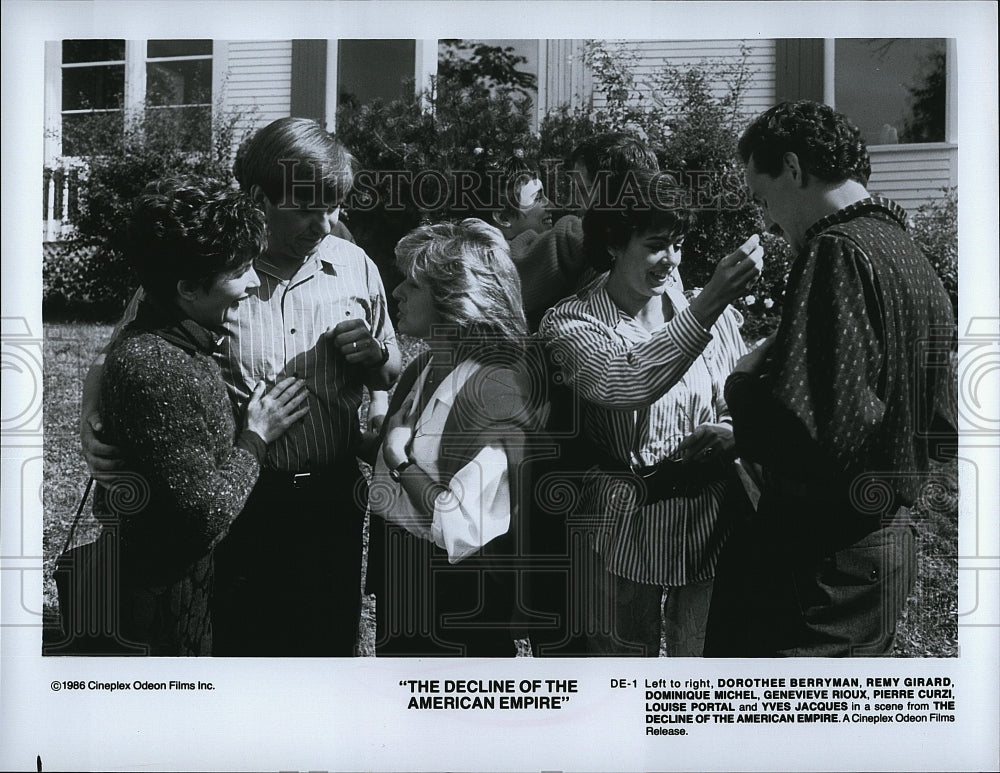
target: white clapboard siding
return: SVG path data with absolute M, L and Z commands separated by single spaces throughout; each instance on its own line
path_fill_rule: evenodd
M 944 189 L 957 186 L 957 147 L 949 144 L 888 145 L 870 147 L 872 174 L 868 186 L 871 191 L 890 197 L 910 212 L 924 204 L 942 197 Z
M 743 110 L 746 115 L 755 115 L 773 105 L 775 90 L 775 41 L 771 39 L 754 40 L 636 40 L 624 41 L 623 45 L 636 54 L 635 71 L 640 90 L 645 95 L 652 91 L 656 73 L 667 64 L 684 70 L 706 64 L 738 65 L 742 58 L 741 46 L 745 44 L 748 50 L 747 65 L 748 83 L 744 90 Z M 595 108 L 602 108 L 605 103 L 604 95 L 598 92 L 595 85 L 593 103 Z M 713 91 L 721 97 L 728 90 L 725 84 L 720 83 Z M 610 46 L 617 41 L 609 41 Z
M 243 114 L 237 125 L 237 137 L 253 126 L 260 127 L 280 118 L 290 115 L 291 105 L 292 40 L 261 40 L 257 41 L 228 41 L 228 66 L 225 88 L 225 101 L 227 106 Z
M 583 61 L 583 40 L 550 39 L 543 42 L 540 51 L 538 90 L 538 99 L 540 110 L 540 117 L 562 105 L 577 107 L 589 106 L 592 90 L 591 74 Z

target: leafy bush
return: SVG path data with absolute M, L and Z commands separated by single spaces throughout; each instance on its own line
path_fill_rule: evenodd
M 83 157 L 75 203 L 71 210 L 74 232 L 70 238 L 47 247 L 43 262 L 43 311 L 47 316 L 66 315 L 109 319 L 119 314 L 138 283 L 122 252 L 124 231 L 133 201 L 149 182 L 165 176 L 194 175 L 230 180 L 232 154 L 240 139 L 235 130 L 244 115 L 216 107 L 215 130 L 210 137 L 204 114 L 182 110 L 146 110 L 121 118 L 121 113 L 94 113 L 76 127 L 75 136 L 79 146 L 96 149 Z
M 958 306 L 958 203 L 957 188 L 943 189 L 944 196 L 918 208 L 910 219 L 910 231 L 924 251 L 943 283 L 951 299 L 957 320 Z
M 442 40 L 444 49 L 438 63 L 438 78 L 460 88 L 497 88 L 510 90 L 528 96 L 535 91 L 537 78 L 534 74 L 517 70 L 518 66 L 527 62 L 526 58 L 515 54 L 512 47 L 491 46 L 480 42 L 455 39 Z
M 112 318 L 117 302 L 101 302 L 107 296 L 117 297 L 116 293 L 103 285 L 107 281 L 124 281 L 128 275 L 123 269 L 116 277 L 102 276 L 94 250 L 68 240 L 43 244 L 43 261 L 42 284 L 43 313 L 46 319 L 70 317 L 84 319 Z
M 526 92 L 533 87 L 534 77 L 515 70 L 524 59 L 513 54 L 512 49 L 451 41 L 437 76 L 423 93 L 387 103 L 379 100 L 364 106 L 344 103 L 337 112 L 338 139 L 357 157 L 359 170 L 356 187 L 345 211 L 345 219 L 356 240 L 383 271 L 388 283 L 393 275 L 393 249 L 397 240 L 417 225 L 463 213 L 455 173 L 473 172 L 476 180 L 503 158 L 516 154 L 534 157 L 538 142 L 531 130 L 532 101 Z M 458 55 L 472 51 L 472 57 Z
M 594 114 L 581 108 L 572 108 L 567 105 L 561 105 L 545 115 L 540 123 L 539 155 L 545 175 L 544 180 L 548 197 L 553 201 L 556 211 L 569 212 L 572 208 L 567 205 L 571 200 L 569 176 L 563 172 L 567 171 L 563 164 L 573 150 L 581 141 L 598 133 L 611 130 L 611 125 Z

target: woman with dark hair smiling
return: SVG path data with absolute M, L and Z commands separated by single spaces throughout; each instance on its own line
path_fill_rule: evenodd
M 592 597 L 595 619 L 574 621 L 575 632 L 588 632 L 588 653 L 659 655 L 663 587 L 667 587 L 665 635 L 668 655 L 701 656 L 715 563 L 727 530 L 720 512 L 734 445 L 727 411 L 722 395 L 724 380 L 745 348 L 739 333 L 739 315 L 727 306 L 759 276 L 763 255 L 756 235 L 719 263 L 712 278 L 700 293 L 686 296 L 678 278 L 682 242 L 694 219 L 683 206 L 686 195 L 667 174 L 638 171 L 610 179 L 609 199 L 592 206 L 583 218 L 584 247 L 593 268 L 606 274 L 547 313 L 539 327 L 553 360 L 582 404 L 582 433 L 590 445 L 593 468 L 584 480 L 581 503 L 575 515 L 589 543 L 574 563 L 574 598 Z
M 95 506 L 95 514 L 117 539 L 120 564 L 117 643 L 153 655 L 211 655 L 210 597 L 213 575 L 212 550 L 242 508 L 257 479 L 266 446 L 305 414 L 308 393 L 299 379 L 284 378 L 265 396 L 262 383 L 253 391 L 239 428 L 214 353 L 224 324 L 237 307 L 259 284 L 252 263 L 265 248 L 264 216 L 246 196 L 217 182 L 167 180 L 152 184 L 139 199 L 129 223 L 127 257 L 137 271 L 146 294 L 134 321 L 116 338 L 107 355 L 100 395 L 100 416 L 121 447 L 128 472 Z M 130 482 L 133 490 L 127 498 L 114 490 Z
M 405 281 L 393 292 L 399 303 L 398 331 L 425 341 L 428 351 L 416 358 L 402 375 L 387 416 L 370 495 L 372 511 L 384 519 L 384 529 L 373 526 L 368 577 L 378 596 L 378 655 L 432 655 L 513 656 L 519 543 L 528 490 L 525 451 L 538 417 L 524 363 L 525 324 L 517 274 L 501 231 L 478 219 L 468 219 L 458 224 L 443 223 L 419 228 L 402 239 L 396 247 L 397 262 Z

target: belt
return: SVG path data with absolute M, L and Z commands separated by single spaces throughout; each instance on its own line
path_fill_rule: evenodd
M 262 470 L 259 477 L 259 483 L 266 486 L 277 487 L 285 487 L 301 490 L 323 486 L 341 485 L 345 482 L 351 482 L 359 476 L 360 472 L 356 465 L 346 466 L 339 468 L 295 473 L 282 471 Z
M 708 484 L 725 479 L 729 466 L 719 461 L 695 462 L 665 459 L 654 465 L 643 467 L 627 465 L 609 458 L 598 460 L 598 466 L 603 470 L 619 474 L 623 473 L 633 478 L 637 491 L 637 505 L 641 507 L 651 503 L 673 498 L 697 496 Z

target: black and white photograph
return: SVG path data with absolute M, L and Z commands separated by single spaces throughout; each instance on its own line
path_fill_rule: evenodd
M 998 497 L 997 17 L 995 3 L 540 3 L 533 23 L 517 3 L 220 2 L 4 4 L 3 296 L 2 769 L 71 770 L 982 770 L 998 765 Z

